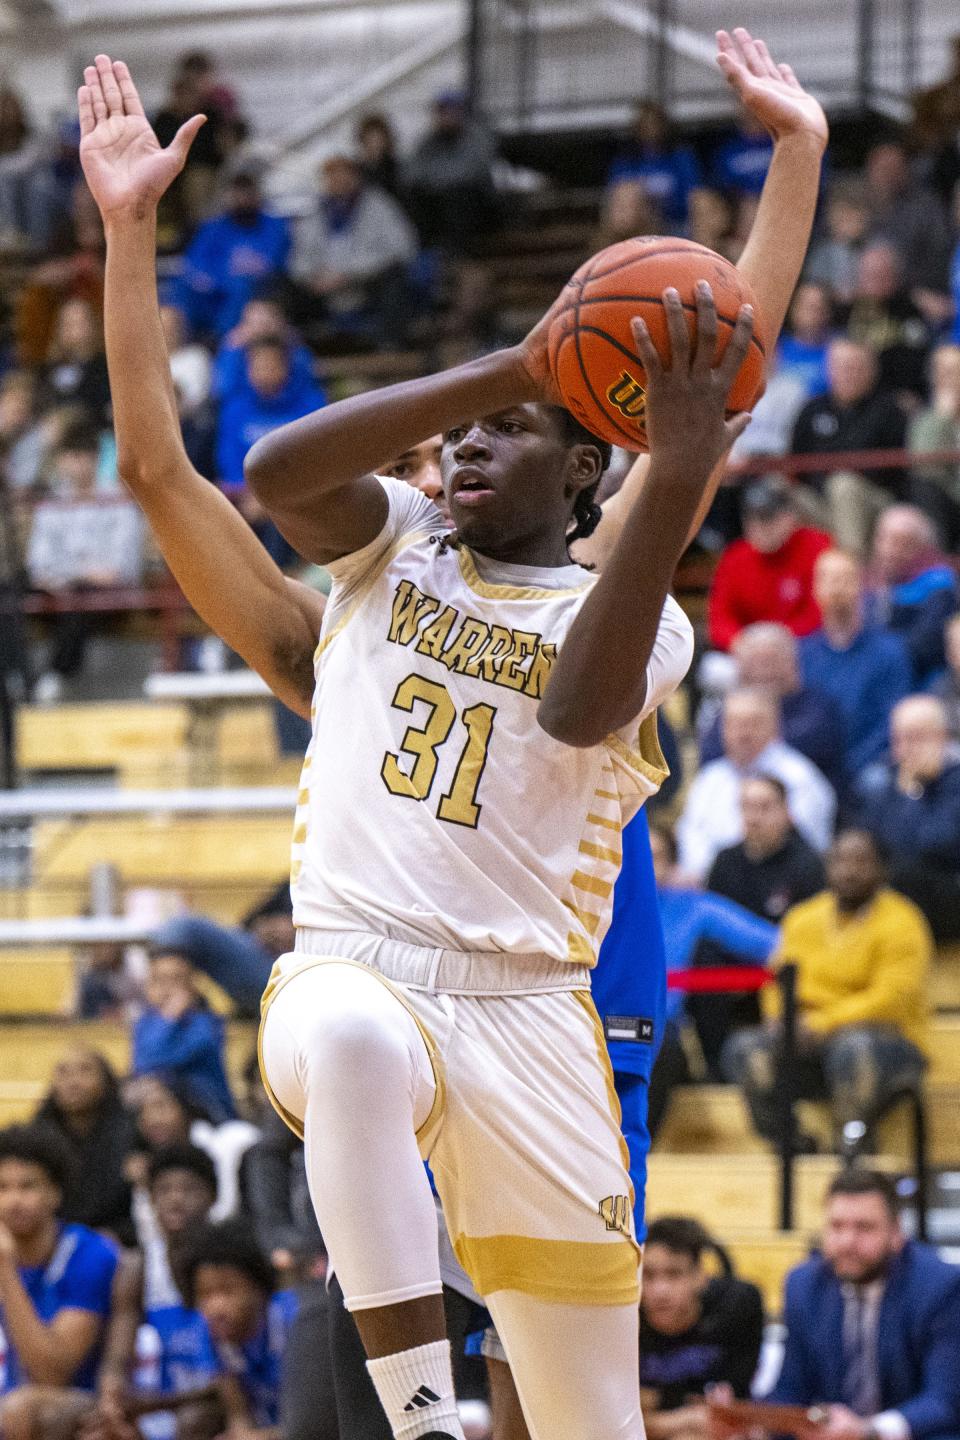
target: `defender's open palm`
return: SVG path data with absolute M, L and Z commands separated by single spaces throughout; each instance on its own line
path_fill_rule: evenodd
M 136 88 L 126 64 L 102 54 L 84 72 L 85 84 L 77 91 L 81 131 L 80 158 L 86 180 L 104 218 L 124 212 L 142 212 L 154 207 L 184 166 L 191 145 L 205 118 L 198 114 L 183 124 L 168 148 L 162 149 L 147 119 Z

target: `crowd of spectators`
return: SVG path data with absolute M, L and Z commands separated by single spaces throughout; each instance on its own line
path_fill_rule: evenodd
M 651 839 L 670 970 L 714 962 L 796 966 L 799 1015 L 796 1092 L 829 1105 L 837 1146 L 851 1119 L 874 1131 L 890 1100 L 921 1082 L 930 1045 L 925 983 L 937 946 L 960 943 L 960 212 L 960 78 L 920 97 L 913 129 L 870 145 L 859 168 L 829 168 L 814 239 L 759 409 L 700 538 L 717 556 L 691 699 L 692 733 L 680 737 L 687 782 L 658 812 Z M 289 898 L 284 885 L 235 930 L 186 914 L 157 931 L 142 984 L 107 950 L 81 976 L 79 1014 L 130 1021 L 132 1073 L 119 1079 L 100 1053 L 65 1049 L 33 1123 L 0 1132 L 0 1422 L 7 1440 L 130 1440 L 129 1399 L 139 1394 L 147 1440 L 325 1440 L 336 1435 L 334 1394 L 322 1371 L 284 1358 L 324 1353 L 324 1251 L 308 1199 L 301 1146 L 253 1087 L 242 1095 L 228 1073 L 224 1021 L 205 1000 L 201 973 L 226 988 L 239 1016 L 253 1016 L 274 959 L 292 946 Z M 210 118 L 162 209 L 162 316 L 186 447 L 197 469 L 228 489 L 265 545 L 283 566 L 296 559 L 242 486 L 244 454 L 267 431 L 327 403 L 319 357 L 453 338 L 481 346 L 486 302 L 477 256 L 505 210 L 495 183 L 496 142 L 452 91 L 436 97 L 421 143 L 401 157 L 388 116 L 363 116 L 352 148 L 324 159 L 308 211 L 296 220 L 271 210 L 266 172 L 237 96 L 205 53 L 183 56 L 154 124 L 163 142 L 198 108 Z M 13 515 L 30 587 L 57 596 L 142 586 L 154 563 L 139 515 L 117 478 L 101 321 L 103 240 L 80 178 L 72 125 L 38 138 L 17 94 L 0 89 L 0 247 L 27 265 L 0 371 L 1 526 Z M 823 1250 L 787 1282 L 787 1346 L 775 1399 L 828 1406 L 837 1440 L 954 1434 L 960 1426 L 960 1280 L 901 1230 L 895 1196 L 883 1177 L 856 1170 L 837 1181 L 826 1203 Z M 707 1440 L 708 1397 L 748 1395 L 762 1351 L 760 1294 L 734 1277 L 728 1255 L 694 1221 L 682 1216 L 653 1224 L 646 1251 L 640 1366 L 651 1440 Z M 655 104 L 642 103 L 611 164 L 598 223 L 604 240 L 648 230 L 686 234 L 736 259 L 749 228 L 772 148 L 745 120 L 722 144 L 686 144 Z M 770 986 L 759 1001 L 672 996 L 650 1092 L 650 1131 L 665 1124 L 673 1086 L 699 1078 L 741 1086 L 756 1132 L 778 1144 L 782 1021 Z M 34 698 L 52 701 L 81 667 L 94 621 L 80 603 L 50 618 Z M 190 1400 L 175 1418 L 157 1399 L 175 1393 Z M 849 1343 L 872 1335 L 872 1367 Z M 824 1138 L 797 1130 L 797 1149 L 815 1149 Z

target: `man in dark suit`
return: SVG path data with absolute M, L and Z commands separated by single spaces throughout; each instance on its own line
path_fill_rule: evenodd
M 770 1399 L 775 1402 L 826 1406 L 829 1416 L 823 1430 L 824 1440 L 952 1440 L 960 1435 L 960 1269 L 942 1261 L 932 1249 L 907 1239 L 900 1224 L 896 1191 L 884 1174 L 855 1169 L 839 1174 L 828 1191 L 822 1251 L 792 1272 L 786 1282 L 785 1317 L 788 1333 L 782 1373 Z

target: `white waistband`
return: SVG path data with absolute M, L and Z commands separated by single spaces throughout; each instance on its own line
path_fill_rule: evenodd
M 343 958 L 365 964 L 388 979 L 417 989 L 459 994 L 537 993 L 590 989 L 589 967 L 556 960 L 540 953 L 514 954 L 503 952 L 461 952 L 409 944 L 366 932 L 338 932 L 301 928 L 296 933 L 295 952 L 299 954 Z

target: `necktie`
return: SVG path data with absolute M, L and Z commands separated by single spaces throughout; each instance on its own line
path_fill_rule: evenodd
M 873 1328 L 870 1302 L 866 1291 L 856 1288 L 846 1301 L 844 1322 L 844 1358 L 843 1401 L 854 1413 L 863 1418 L 877 1414 L 878 1400 Z

